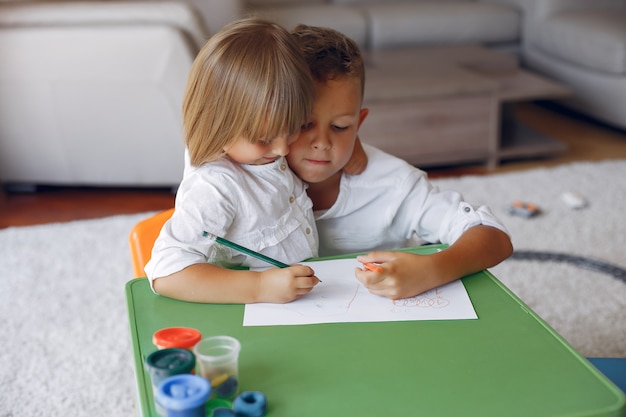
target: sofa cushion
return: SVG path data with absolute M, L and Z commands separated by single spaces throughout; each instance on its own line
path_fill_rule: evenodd
M 42 184 L 136 185 L 169 186 L 180 183 L 183 158 L 184 145 L 181 138 L 182 122 L 180 111 L 187 76 L 197 50 L 191 47 L 183 32 L 167 24 L 129 23 L 123 20 L 118 24 L 112 21 L 109 25 L 77 24 L 7 28 L 0 29 L 0 50 L 3 54 L 0 70 L 0 177 L 7 182 Z M 151 4 L 145 3 L 146 13 L 150 15 Z
M 532 41 L 533 45 L 545 53 L 587 68 L 613 74 L 626 74 L 626 7 L 622 9 L 603 9 L 565 12 L 553 15 L 536 27 Z
M 251 14 L 276 22 L 286 28 L 291 30 L 298 24 L 303 23 L 307 25 L 329 27 L 339 31 L 353 39 L 362 48 L 367 47 L 367 24 L 366 17 L 360 9 L 346 6 L 334 5 L 293 5 L 289 6 L 260 8 L 254 10 Z
M 372 4 L 376 4 L 385 3 L 385 0 L 381 1 L 382 0 L 330 0 L 336 4 L 349 4 L 353 5 Z M 405 3 L 429 1 L 434 1 L 432 0 L 392 0 L 395 2 Z M 458 2 L 460 0 L 437 0 L 437 2 L 452 1 Z M 476 0 L 463 0 L 468 2 L 472 2 Z M 280 0 L 275 0 L 278 1 Z M 294 0 L 297 1 L 299 0 Z M 387 3 L 388 5 L 388 0 Z
M 512 42 L 519 39 L 521 16 L 516 9 L 505 5 L 463 1 L 421 1 L 412 3 L 381 4 L 363 5 L 369 16 L 371 24 L 370 39 L 372 48 L 401 47 L 419 44 L 498 43 Z
M 280 6 L 298 4 L 309 4 L 307 5 L 316 4 L 323 4 L 328 2 L 324 0 L 246 0 L 245 2 L 246 6 L 256 7 L 261 7 Z

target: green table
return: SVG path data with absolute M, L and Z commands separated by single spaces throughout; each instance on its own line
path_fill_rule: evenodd
M 180 326 L 197 328 L 205 336 L 230 335 L 240 340 L 242 347 L 240 358 L 240 391 L 261 390 L 268 398 L 268 417 L 371 416 L 385 417 L 410 415 L 431 416 L 508 416 L 532 417 L 549 416 L 623 416 L 626 411 L 625 395 L 487 270 L 462 279 L 479 318 L 475 320 L 387 322 L 377 323 L 347 323 L 287 326 L 242 327 L 244 305 L 217 305 L 182 302 L 155 295 L 144 277 L 132 280 L 126 285 L 126 292 L 138 393 L 138 405 L 141 416 L 155 416 L 150 376 L 144 367 L 145 358 L 157 348 L 152 343 L 152 334 L 161 328 Z M 409 249 L 417 253 L 431 253 L 437 246 Z

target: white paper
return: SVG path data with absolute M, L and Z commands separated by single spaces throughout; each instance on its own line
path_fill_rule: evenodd
M 355 267 L 363 267 L 355 258 L 345 259 L 302 263 L 312 267 L 317 277 L 322 280 L 309 294 L 295 301 L 284 304 L 260 303 L 245 305 L 243 326 L 290 325 L 345 322 L 373 322 L 396 321 L 477 319 L 477 316 L 465 288 L 460 279 L 417 296 L 398 300 L 394 300 L 371 294 L 356 278 L 354 272 Z

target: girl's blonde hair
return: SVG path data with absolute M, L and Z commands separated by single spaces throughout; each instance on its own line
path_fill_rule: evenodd
M 183 126 L 186 145 L 189 151 L 191 164 L 195 166 L 221 158 L 224 154 L 224 149 L 242 136 L 252 143 L 272 139 L 280 135 L 296 133 L 312 111 L 315 89 L 308 66 L 289 32 L 276 24 L 256 18 L 247 18 L 230 23 L 208 40 L 192 64 L 183 101 Z

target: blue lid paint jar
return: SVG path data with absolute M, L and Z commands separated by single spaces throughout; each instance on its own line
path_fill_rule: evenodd
M 157 391 L 156 398 L 157 403 L 164 409 L 166 417 L 205 417 L 206 408 L 206 404 L 210 395 L 211 387 L 208 381 L 200 376 L 188 374 L 182 374 L 166 378 L 160 384 Z

